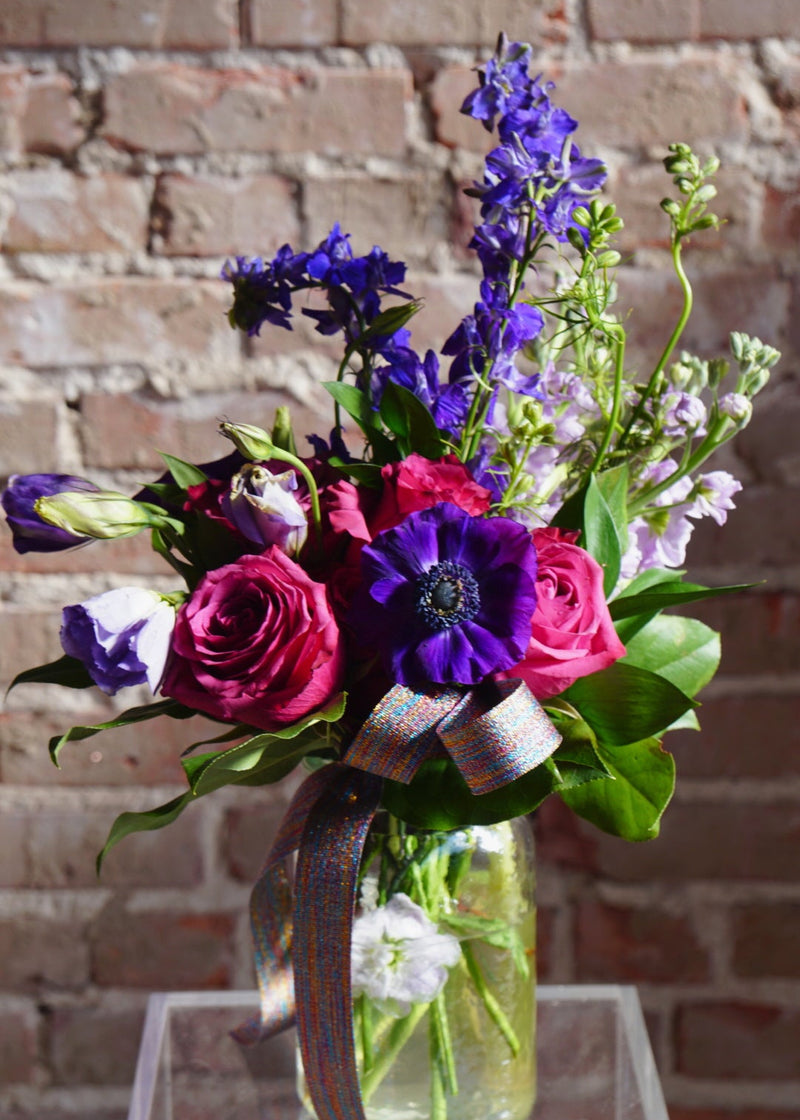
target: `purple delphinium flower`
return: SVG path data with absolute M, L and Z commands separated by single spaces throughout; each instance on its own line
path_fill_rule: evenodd
M 379 407 L 382 396 L 388 382 L 393 382 L 409 390 L 429 409 L 438 428 L 453 435 L 458 432 L 466 419 L 469 406 L 469 395 L 462 384 L 440 384 L 439 379 L 439 363 L 436 355 L 430 348 L 422 361 L 412 348 L 405 346 L 396 346 L 385 354 L 388 364 L 377 367 L 373 374 L 371 385 L 373 407 Z
M 352 614 L 355 628 L 379 647 L 392 677 L 402 684 L 423 687 L 429 683 L 474 685 L 493 673 L 514 667 L 523 656 L 530 640 L 530 622 L 536 603 L 536 554 L 529 531 L 505 517 L 475 518 L 451 503 L 441 503 L 431 508 L 410 514 L 398 526 L 378 534 L 361 554 L 365 593 Z
M 525 101 L 528 96 L 527 66 L 531 55 L 531 48 L 527 43 L 509 42 L 505 34 L 501 34 L 495 55 L 479 73 L 479 88 L 468 95 L 461 108 L 461 112 L 483 122 L 488 131 L 492 130 L 496 116 L 512 110 Z
M 61 640 L 65 653 L 83 663 L 89 674 L 100 689 L 111 696 L 121 688 L 146 683 L 155 694 L 163 675 L 175 621 L 175 608 L 154 591 L 136 587 L 124 587 L 105 592 L 82 603 L 64 607 L 62 617 Z
M 12 475 L 2 495 L 2 505 L 13 534 L 13 547 L 19 553 L 60 551 L 86 543 L 90 538 L 74 534 L 43 521 L 35 511 L 35 503 L 41 497 L 46 497 L 65 492 L 98 492 L 98 487 L 86 479 L 64 474 L 30 474 L 26 475 Z

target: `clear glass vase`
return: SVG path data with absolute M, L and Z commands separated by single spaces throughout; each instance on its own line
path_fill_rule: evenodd
M 528 1120 L 534 1104 L 536 1081 L 535 1014 L 535 919 L 533 837 L 527 818 L 445 832 L 417 830 L 382 812 L 371 829 L 362 861 L 359 904 L 353 930 L 353 1018 L 362 1096 L 367 1120 Z M 305 1109 L 314 1115 L 300 1066 L 299 1087 Z

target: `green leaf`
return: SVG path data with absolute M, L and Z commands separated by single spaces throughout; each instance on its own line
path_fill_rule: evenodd
M 670 681 L 651 671 L 618 661 L 606 669 L 575 681 L 563 695 L 577 709 L 596 734 L 599 743 L 622 745 L 646 739 L 666 728 L 693 706 L 694 702 Z
M 332 456 L 328 461 L 330 465 L 348 476 L 355 478 L 357 482 L 371 489 L 379 489 L 381 485 L 381 465 L 369 463 L 349 463 L 337 457 Z M 399 451 L 396 456 L 399 458 Z
M 626 551 L 628 544 L 628 525 L 627 502 L 629 483 L 629 472 L 627 464 L 622 465 L 603 471 L 594 476 L 596 484 L 605 499 L 615 527 L 622 555 Z
M 9 686 L 8 691 L 20 684 L 28 683 L 47 684 L 57 684 L 68 688 L 81 689 L 94 686 L 94 682 L 82 662 L 74 658 L 65 655 L 57 660 L 19 673 L 12 681 Z
M 587 487 L 583 513 L 583 547 L 602 565 L 604 572 L 604 592 L 608 597 L 616 585 L 619 575 L 622 550 L 620 539 L 612 512 L 595 476 L 591 474 Z
M 669 681 L 688 696 L 693 696 L 711 680 L 718 668 L 721 654 L 719 634 L 700 621 L 689 618 L 662 615 L 653 619 L 629 642 L 622 663 L 649 670 Z
M 49 744 L 49 749 L 52 760 L 58 766 L 58 757 L 63 747 L 69 742 L 83 741 L 101 732 L 149 720 L 164 715 L 179 719 L 191 718 L 196 712 L 181 705 L 176 700 L 164 700 L 151 704 L 132 708 L 109 720 L 93 725 L 76 725 L 61 735 L 52 737 Z
M 648 840 L 658 835 L 661 817 L 674 792 L 675 768 L 673 756 L 662 749 L 657 739 L 649 738 L 643 741 L 624 745 L 600 744 L 601 754 L 614 780 L 603 780 L 586 783 L 578 787 L 560 791 L 560 796 L 572 810 L 604 831 L 629 840 Z
M 475 824 L 489 824 L 529 813 L 561 784 L 556 767 L 543 764 L 498 790 L 478 796 L 472 793 L 453 762 L 443 757 L 424 761 L 409 784 L 386 780 L 384 784 L 383 805 L 394 815 L 416 827 L 446 831 Z
M 630 588 L 609 603 L 609 609 L 612 619 L 619 620 L 646 613 L 652 614 L 666 608 L 721 595 L 740 592 L 752 588 L 753 584 L 733 585 L 712 588 L 701 585 L 683 582 L 679 580 L 672 580 L 668 582 L 663 582 L 652 588 L 631 595 Z
M 568 715 L 564 712 L 547 709 L 547 713 L 562 738 L 562 742 L 551 757 L 558 770 L 561 780 L 559 788 L 581 784 L 586 781 L 607 776 L 608 771 L 599 752 L 595 734 L 585 720 Z
M 323 386 L 334 399 L 363 430 L 374 429 L 378 427 L 378 414 L 372 407 L 366 393 L 352 385 L 341 381 L 323 382 Z
M 386 385 L 381 399 L 380 414 L 387 427 L 396 437 L 402 453 L 406 455 L 414 451 L 430 459 L 440 459 L 446 449 L 431 413 L 419 398 L 402 386 L 390 381 Z
M 108 852 L 121 840 L 132 833 L 159 829 L 173 822 L 192 799 L 189 791 L 163 805 L 144 812 L 125 812 L 118 816 L 113 823 L 104 846 L 97 857 L 96 864 L 97 875 L 100 874 L 102 864 Z
M 197 466 L 164 452 L 158 452 L 164 461 L 177 485 L 184 491 L 190 486 L 199 485 L 207 480 L 207 475 Z
M 423 300 L 410 300 L 408 302 L 385 309 L 371 322 L 369 326 L 359 337 L 358 342 L 362 344 L 378 337 L 385 336 L 391 336 L 404 326 L 423 306 Z

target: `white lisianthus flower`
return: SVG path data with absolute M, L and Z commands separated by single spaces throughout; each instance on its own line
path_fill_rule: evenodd
M 398 892 L 387 904 L 368 911 L 355 920 L 352 936 L 352 995 L 366 994 L 383 1013 L 401 1017 L 410 1013 L 412 1003 L 430 1003 L 446 983 L 448 969 L 458 962 L 461 954 L 458 940 L 450 934 L 440 933 L 423 909 L 404 894 Z

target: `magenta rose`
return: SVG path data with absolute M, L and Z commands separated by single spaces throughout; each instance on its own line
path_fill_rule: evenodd
M 177 615 L 170 658 L 161 691 L 180 702 L 219 719 L 247 723 L 266 731 L 291 724 L 326 704 L 341 688 L 344 666 L 343 646 L 323 585 L 311 580 L 301 567 L 274 546 L 261 555 L 250 555 L 207 573 Z
M 557 695 L 579 678 L 606 668 L 625 654 L 625 648 L 617 636 L 604 596 L 602 568 L 587 552 L 572 542 L 577 535 L 552 528 L 533 530 L 538 562 L 536 585 L 537 603 L 531 622 L 531 638 L 525 658 L 502 676 L 523 679 L 539 701 Z

